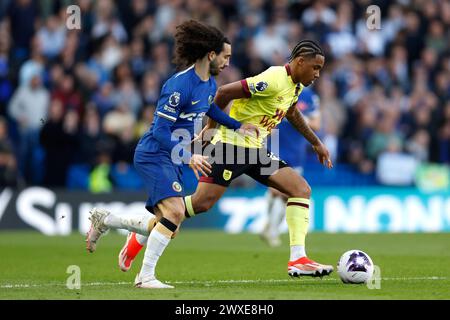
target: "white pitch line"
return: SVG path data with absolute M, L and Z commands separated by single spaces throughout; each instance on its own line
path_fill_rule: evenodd
M 240 280 L 227 280 L 205 281 L 175 281 L 173 282 L 167 281 L 167 283 L 178 284 L 211 284 L 234 283 L 280 283 L 296 281 L 295 279 L 271 279 L 251 280 L 247 280 L 244 279 Z M 414 277 L 392 278 L 381 278 L 381 280 L 396 281 L 424 280 L 444 280 L 448 278 L 444 277 L 439 277 L 433 276 L 431 277 Z M 308 279 L 302 278 L 297 280 L 303 282 L 328 281 L 340 281 L 340 279 L 331 278 L 315 279 Z
M 205 281 L 166 281 L 166 283 L 173 284 L 203 285 L 207 286 L 225 284 L 241 284 L 252 283 L 256 284 L 265 283 L 283 283 L 297 281 L 294 279 L 275 279 L 253 280 L 248 280 L 243 279 L 239 280 L 227 280 Z M 25 288 L 47 287 L 62 286 L 67 286 L 63 283 L 45 283 L 41 284 L 4 284 L 0 285 L 0 288 L 4 289 Z M 430 277 L 393 277 L 381 278 L 381 281 L 418 281 L 441 280 L 447 280 L 447 277 L 442 277 L 432 276 Z M 97 286 L 120 285 L 132 285 L 132 281 L 128 282 L 95 282 L 85 283 L 81 282 L 81 286 Z M 331 281 L 339 282 L 341 280 L 335 278 L 315 279 L 303 279 L 298 279 L 298 282 Z

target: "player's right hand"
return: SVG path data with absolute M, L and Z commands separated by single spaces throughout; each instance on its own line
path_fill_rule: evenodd
M 329 153 L 329 152 L 323 143 L 320 142 L 319 144 L 311 146 L 316 153 L 321 164 L 322 164 L 328 168 L 329 169 L 331 169 L 333 166 Z
M 203 176 L 207 176 L 212 172 L 211 169 L 211 164 L 207 162 L 208 156 L 204 156 L 199 154 L 193 154 L 189 162 L 189 166 L 194 172 L 198 180 L 200 178 L 199 173 L 200 172 Z

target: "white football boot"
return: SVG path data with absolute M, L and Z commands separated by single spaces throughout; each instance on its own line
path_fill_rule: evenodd
M 170 289 L 174 288 L 174 286 L 168 285 L 161 282 L 155 278 L 155 277 L 143 280 L 141 279 L 139 274 L 137 274 L 135 278 L 134 285 L 136 288 L 155 289 Z
M 87 232 L 86 245 L 87 250 L 92 253 L 96 250 L 96 244 L 100 237 L 108 231 L 109 229 L 104 223 L 105 218 L 111 213 L 104 209 L 93 208 L 90 212 L 89 220 L 91 221 L 91 225 L 89 231 Z

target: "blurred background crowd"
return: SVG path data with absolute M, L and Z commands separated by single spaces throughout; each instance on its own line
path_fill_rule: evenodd
M 313 184 L 376 184 L 412 185 L 420 165 L 431 163 L 446 167 L 450 164 L 450 0 L 345 1 L 331 0 L 304 1 L 300 0 L 71 0 L 1 0 L 0 5 L 0 186 L 15 186 L 38 185 L 86 189 L 97 192 L 119 189 L 138 189 L 143 186 L 132 167 L 133 152 L 138 139 L 150 126 L 162 84 L 176 71 L 171 62 L 175 26 L 188 19 L 197 19 L 220 28 L 232 42 L 233 54 L 230 67 L 224 70 L 217 80 L 219 85 L 257 74 L 272 65 L 284 65 L 294 44 L 305 38 L 316 39 L 326 51 L 326 65 L 313 89 L 319 95 L 322 118 L 322 128 L 319 133 L 329 149 L 336 165 L 333 173 L 324 172 L 313 156 L 305 165 L 305 177 Z M 77 4 L 81 10 L 81 30 L 69 30 L 66 26 L 67 6 Z M 367 28 L 367 8 L 376 4 L 381 10 L 380 30 Z

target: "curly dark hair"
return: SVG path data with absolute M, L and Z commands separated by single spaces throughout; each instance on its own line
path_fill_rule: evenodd
M 177 26 L 175 36 L 175 45 L 173 62 L 179 70 L 183 69 L 195 63 L 199 59 L 203 58 L 208 53 L 212 51 L 216 52 L 218 55 L 223 49 L 224 42 L 230 44 L 230 41 L 225 37 L 221 31 L 214 27 L 199 22 L 194 20 L 189 20 Z

